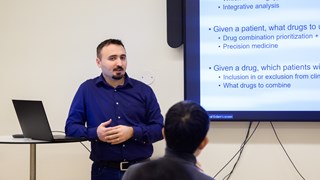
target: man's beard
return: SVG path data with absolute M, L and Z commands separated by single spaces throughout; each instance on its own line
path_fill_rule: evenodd
M 118 75 L 114 75 L 113 74 L 112 79 L 117 80 L 119 80 L 123 78 L 125 76 L 121 74 L 116 74 Z
M 112 79 L 117 80 L 119 80 L 123 78 L 124 76 L 124 75 L 120 73 L 116 73 L 116 75 L 114 75 L 113 74 Z M 120 66 L 116 66 L 118 67 L 113 70 L 115 71 L 123 71 L 123 68 Z

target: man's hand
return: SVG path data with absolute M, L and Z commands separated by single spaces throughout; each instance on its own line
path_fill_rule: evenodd
M 97 135 L 99 139 L 100 140 L 104 142 L 106 142 L 105 138 L 107 133 L 107 129 L 106 131 L 108 125 L 111 124 L 111 120 L 112 121 L 110 118 L 109 120 L 100 124 L 97 128 Z
M 128 126 L 120 125 L 112 127 L 106 127 L 111 123 L 112 119 L 100 124 L 97 129 L 97 134 L 100 140 L 104 142 L 107 142 L 113 144 L 119 144 L 129 139 L 133 136 L 133 128 Z

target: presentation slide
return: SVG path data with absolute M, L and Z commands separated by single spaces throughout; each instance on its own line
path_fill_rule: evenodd
M 200 76 L 200 104 L 209 111 L 231 112 L 236 111 L 270 111 L 275 112 L 320 111 L 320 1 L 312 0 L 296 1 L 270 0 L 199 0 Z M 212 113 L 211 118 L 221 118 L 230 119 L 234 118 L 232 113 Z

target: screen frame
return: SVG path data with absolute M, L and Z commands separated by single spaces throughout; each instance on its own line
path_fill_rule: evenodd
M 184 0 L 184 19 L 183 17 L 184 24 L 184 91 L 184 100 L 190 100 L 195 101 L 201 105 L 200 98 L 200 27 L 199 29 L 200 21 L 200 9 L 199 11 L 200 4 L 200 0 Z M 320 111 L 249 111 L 251 110 L 246 111 L 240 110 L 242 111 L 207 111 L 209 115 L 211 121 L 267 121 L 290 122 L 320 122 Z

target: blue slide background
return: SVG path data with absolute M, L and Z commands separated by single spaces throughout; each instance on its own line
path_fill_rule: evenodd
M 200 103 L 209 111 L 320 111 L 320 59 L 319 55 L 320 45 L 319 35 L 320 31 L 320 2 L 315 0 L 297 1 L 256 1 L 246 1 L 200 0 Z M 247 39 L 254 36 L 262 39 Z

